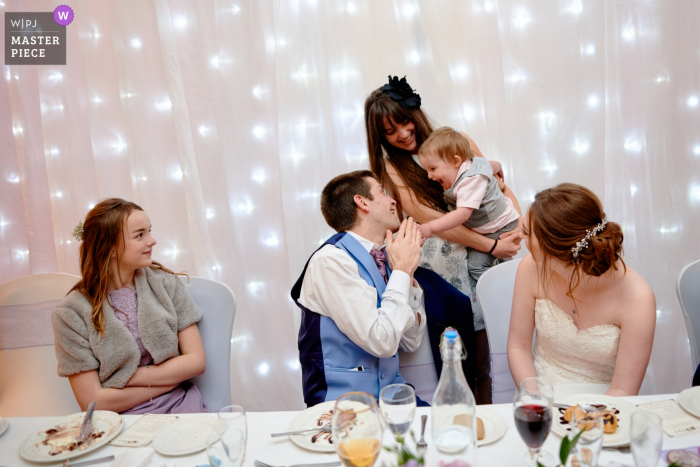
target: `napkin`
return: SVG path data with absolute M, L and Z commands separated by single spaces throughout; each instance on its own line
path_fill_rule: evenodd
M 155 452 L 152 448 L 145 447 L 147 448 L 130 448 L 116 456 L 115 460 L 112 462 L 111 467 L 144 467 L 148 465 Z

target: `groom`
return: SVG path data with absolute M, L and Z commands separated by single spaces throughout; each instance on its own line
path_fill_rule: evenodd
M 327 223 L 338 232 L 329 239 L 312 255 L 292 290 L 292 297 L 303 312 L 299 336 L 299 347 L 302 370 L 304 399 L 308 406 L 335 399 L 349 391 L 363 391 L 377 396 L 385 385 L 405 382 L 399 371 L 398 348 L 410 352 L 417 350 L 423 337 L 427 322 L 424 302 L 430 306 L 433 323 L 430 334 L 438 375 L 441 363 L 438 345 L 440 335 L 446 326 L 458 321 L 470 357 L 465 367 L 467 378 L 473 386 L 473 333 L 470 300 L 432 272 L 417 267 L 420 257 L 421 235 L 411 218 L 399 224 L 396 214 L 396 202 L 385 194 L 375 175 L 369 171 L 358 171 L 336 177 L 327 184 L 321 195 L 321 209 Z M 422 289 L 413 275 L 420 276 Z

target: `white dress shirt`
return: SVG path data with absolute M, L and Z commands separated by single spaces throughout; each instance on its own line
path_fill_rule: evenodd
M 299 301 L 306 308 L 332 319 L 341 331 L 353 342 L 372 355 L 379 358 L 388 358 L 394 355 L 400 347 L 403 351 L 412 352 L 419 348 L 424 332 L 426 323 L 422 300 L 422 288 L 412 286 L 410 276 L 403 271 L 392 271 L 381 301 L 381 306 L 377 308 L 377 290 L 371 286 L 359 275 L 357 263 L 343 250 L 333 245 L 326 245 L 315 254 L 309 262 L 302 286 Z M 352 232 L 348 232 L 369 252 L 373 249 L 381 249 L 383 245 L 378 245 Z

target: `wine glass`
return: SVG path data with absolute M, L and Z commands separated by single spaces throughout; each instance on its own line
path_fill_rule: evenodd
M 661 417 L 655 413 L 643 411 L 636 411 L 631 415 L 630 430 L 630 447 L 635 463 L 637 467 L 652 467 L 656 466 L 661 453 L 663 436 L 662 423 Z
M 547 381 L 537 377 L 525 378 L 521 383 L 519 393 L 514 396 L 514 414 L 515 424 L 521 437 L 530 451 L 523 456 L 524 463 L 533 467 L 537 466 L 538 461 L 546 465 L 552 462 L 553 457 L 540 456 L 540 451 L 550 431 L 552 420 L 552 410 L 553 388 Z
M 372 467 L 378 458 L 382 446 L 383 430 L 382 417 L 375 398 L 370 394 L 362 392 L 351 392 L 343 395 L 337 399 L 333 412 L 332 427 L 332 438 L 338 455 L 346 467 Z
M 583 405 L 573 411 L 571 419 L 571 431 L 568 439 L 573 440 L 583 429 L 584 433 L 580 436 L 576 445 L 571 451 L 570 455 L 571 465 L 576 465 L 582 467 L 596 467 L 602 447 L 603 439 L 603 425 L 604 423 L 603 414 L 593 406 L 589 405 Z
M 380 392 L 379 404 L 384 421 L 389 429 L 397 440 L 400 437 L 404 437 L 408 431 L 415 415 L 416 407 L 416 402 L 415 391 L 413 387 L 407 384 L 392 384 L 384 387 Z
M 212 466 L 223 467 L 240 467 L 243 463 L 245 458 L 247 437 L 247 427 L 245 411 L 241 406 L 232 405 L 222 408 L 218 413 L 218 431 L 208 436 L 206 443 L 207 447 L 206 450 L 209 461 Z

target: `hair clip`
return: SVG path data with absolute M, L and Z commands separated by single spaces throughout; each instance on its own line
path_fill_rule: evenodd
M 607 219 L 602 219 L 604 220 L 590 231 L 586 230 L 586 235 L 583 239 L 576 243 L 576 246 L 572 248 L 574 263 L 577 260 L 581 250 L 582 250 L 588 246 L 588 241 L 598 233 L 604 229 L 607 223 Z
M 76 240 L 81 241 L 83 240 L 84 228 L 83 222 L 79 221 L 78 225 L 77 225 L 72 233 L 72 235 Z
M 381 87 L 380 90 L 388 93 L 392 99 L 400 103 L 403 107 L 411 109 L 419 109 L 421 105 L 421 98 L 411 87 L 407 82 L 405 76 L 400 80 L 397 75 L 396 77 L 389 76 L 389 83 Z

